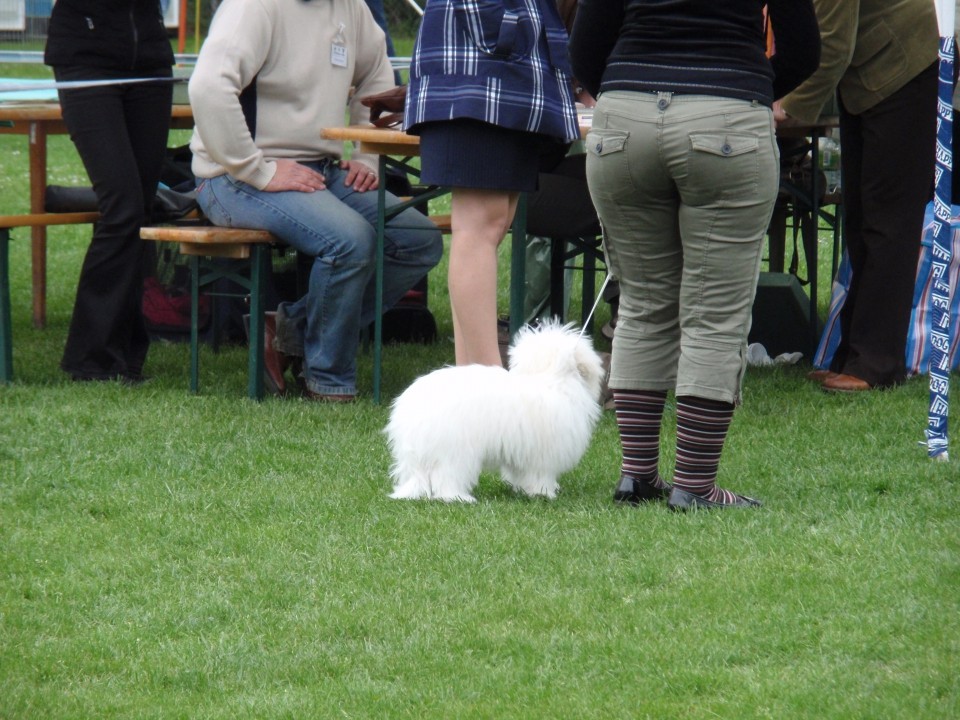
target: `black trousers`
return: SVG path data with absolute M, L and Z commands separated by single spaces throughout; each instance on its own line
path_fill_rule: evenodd
M 530 233 L 550 238 L 600 236 L 599 221 L 590 196 L 585 173 L 586 153 L 564 157 L 547 170 L 541 169 L 538 180 L 538 189 L 528 194 L 527 215 L 527 228 Z
M 925 206 L 932 195 L 935 156 L 938 70 L 936 62 L 895 93 L 864 113 L 853 115 L 840 103 L 841 168 L 844 210 L 844 236 L 851 263 L 852 278 L 849 292 L 840 314 L 841 338 L 830 369 L 855 376 L 875 386 L 892 386 L 906 379 L 905 352 Z
M 94 189 L 102 219 L 97 223 L 81 270 L 73 312 L 61 365 L 62 369 L 78 379 L 140 378 L 150 342 L 141 310 L 144 269 L 144 244 L 139 237 L 139 229 L 149 216 L 165 156 L 172 103 L 172 84 L 168 81 L 59 90 L 64 121 Z M 131 78 L 131 71 L 112 72 L 94 68 L 54 68 L 57 81 L 114 79 Z M 168 68 L 156 77 L 170 77 Z

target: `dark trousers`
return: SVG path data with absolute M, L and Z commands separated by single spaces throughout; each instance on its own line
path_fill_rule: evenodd
M 840 315 L 841 339 L 830 369 L 855 376 L 879 387 L 901 383 L 906 377 L 905 352 L 925 206 L 931 197 L 935 160 L 937 72 L 936 62 L 895 93 L 863 113 L 853 115 L 840 103 L 840 132 L 845 241 L 851 263 L 852 279 L 848 294 Z
M 144 83 L 61 90 L 59 96 L 65 124 L 93 185 L 102 219 L 97 223 L 81 270 L 73 313 L 61 365 L 68 374 L 81 379 L 140 378 L 150 342 L 141 311 L 143 281 L 144 245 L 139 236 L 139 229 L 149 216 L 165 156 L 172 100 L 172 84 L 168 82 Z M 55 77 L 59 81 L 131 78 L 131 72 L 110 73 L 98 68 L 55 68 Z
M 538 180 L 538 189 L 528 194 L 527 205 L 527 228 L 530 233 L 550 238 L 571 237 L 575 238 L 600 235 L 599 221 L 590 196 L 586 178 L 585 166 L 586 154 L 579 154 L 565 157 L 548 170 L 541 169 Z

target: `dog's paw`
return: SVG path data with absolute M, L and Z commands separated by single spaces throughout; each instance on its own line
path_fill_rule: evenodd
M 471 503 L 475 503 L 476 499 L 470 494 L 448 494 L 446 495 L 434 495 L 433 498 L 450 503 L 456 502 Z
M 540 481 L 536 482 L 532 482 L 522 485 L 521 488 L 525 494 L 531 497 L 542 497 L 551 500 L 556 498 L 560 489 L 558 485 L 555 481 Z
M 398 483 L 389 497 L 393 499 L 416 499 L 428 497 L 428 492 L 417 482 L 407 481 L 409 482 Z
M 551 490 L 547 490 L 539 492 L 530 493 L 529 497 L 538 497 L 543 498 L 549 500 L 555 500 L 559 493 L 559 488 Z
M 389 496 L 392 499 L 405 499 L 409 500 L 426 499 L 439 500 L 450 503 L 454 502 L 475 503 L 476 499 L 471 495 L 467 493 L 442 493 L 430 492 L 426 490 L 421 486 L 415 483 L 408 483 L 397 487 L 393 491 Z

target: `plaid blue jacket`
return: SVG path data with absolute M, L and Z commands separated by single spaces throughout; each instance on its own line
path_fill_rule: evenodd
M 419 123 L 460 118 L 470 118 L 512 129 L 543 134 L 568 142 L 580 137 L 572 90 L 567 48 L 567 35 L 554 0 L 428 0 L 413 53 L 405 112 L 405 129 L 415 131 Z

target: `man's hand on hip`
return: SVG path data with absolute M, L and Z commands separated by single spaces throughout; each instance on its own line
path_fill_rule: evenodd
M 378 185 L 378 178 L 376 173 L 367 166 L 361 162 L 341 161 L 340 168 L 347 171 L 344 185 L 352 187 L 359 192 L 377 189 Z
M 275 160 L 277 168 L 273 178 L 263 190 L 270 192 L 293 191 L 304 192 L 312 192 L 326 189 L 325 181 L 323 175 L 293 160 L 287 159 Z

